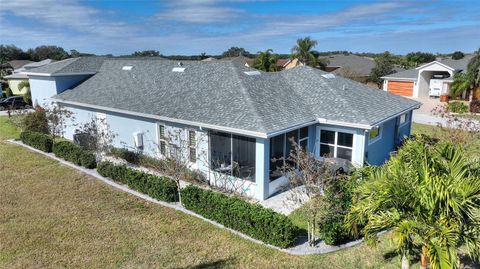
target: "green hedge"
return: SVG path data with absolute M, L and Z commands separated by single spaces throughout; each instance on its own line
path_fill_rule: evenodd
M 71 162 L 77 165 L 80 165 L 87 168 L 91 169 L 95 168 L 97 164 L 96 161 L 95 154 L 85 149 L 78 145 L 68 141 L 62 141 L 54 143 L 53 148 L 53 153 L 58 157 Z
M 270 209 L 266 209 L 260 205 L 251 204 L 237 197 L 229 196 L 219 193 L 203 189 L 190 185 L 181 190 L 183 205 L 188 209 L 207 218 L 215 221 L 235 230 L 239 231 L 269 244 L 284 248 L 293 245 L 297 233 L 297 229 L 293 224 L 289 218 Z
M 98 164 L 97 170 L 99 174 L 105 177 L 108 177 L 116 181 L 127 185 L 131 188 L 146 194 L 153 198 L 169 202 L 178 202 L 178 191 L 176 183 L 172 180 L 166 177 L 161 177 L 136 170 L 123 165 L 116 165 L 110 162 L 102 162 Z
M 457 102 L 449 102 L 447 105 L 447 111 L 455 113 L 459 113 L 461 114 L 465 113 L 469 111 L 469 109 L 468 105 L 467 105 L 462 102 L 461 102 L 455 101 Z
M 20 138 L 23 143 L 45 152 L 52 152 L 53 140 L 49 135 L 37 132 L 25 131 L 20 134 Z

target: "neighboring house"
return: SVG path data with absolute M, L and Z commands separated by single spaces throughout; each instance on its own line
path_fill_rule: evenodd
M 50 59 L 46 59 L 46 60 L 35 62 L 24 60 L 19 60 L 9 62 L 13 68 L 12 62 L 16 68 L 13 71 L 13 73 L 4 77 L 7 80 L 9 87 L 14 95 L 23 95 L 27 93 L 29 89 L 28 87 L 24 87 L 20 89 L 19 88 L 20 83 L 28 81 L 28 76 L 24 72 L 32 69 L 38 67 L 51 63 L 53 61 Z
M 325 61 L 327 65 L 325 71 L 347 78 L 355 80 L 364 83 L 366 82 L 372 70 L 375 66 L 375 61 L 371 58 L 359 56 L 352 54 L 346 55 L 342 54 L 338 54 L 325 57 L 319 59 Z
M 247 67 L 243 59 L 226 61 L 185 61 L 180 65 L 178 61 L 162 60 L 110 59 L 92 58 L 67 59 L 28 71 L 33 100 L 40 104 L 55 102 L 74 112 L 77 124 L 88 122 L 93 118 L 105 119 L 107 126 L 116 136 L 113 142 L 114 146 L 134 148 L 145 154 L 161 158 L 168 154 L 166 150 L 169 132 L 179 132 L 188 143 L 188 155 L 192 168 L 203 172 L 213 185 L 217 175 L 227 175 L 241 184 L 248 195 L 264 200 L 279 191 L 288 183 L 280 170 L 283 165 L 282 158 L 288 157 L 291 147 L 290 138 L 318 157 L 325 156 L 348 160 L 358 167 L 366 163 L 381 165 L 401 141 L 410 134 L 412 111 L 420 106 L 419 102 L 367 87 L 362 84 L 312 68 L 304 66 L 278 72 L 267 73 Z M 63 136 L 68 139 L 74 138 L 76 126 L 70 125 Z
M 304 65 L 299 59 L 295 58 L 293 59 L 277 59 L 276 64 L 277 70 L 287 70 L 300 66 L 304 66 Z
M 463 58 L 458 60 L 454 60 L 450 58 L 434 61 L 415 68 L 392 74 L 382 77 L 384 79 L 383 86 L 383 90 L 398 95 L 417 98 L 420 97 L 447 95 L 449 94 L 450 85 L 453 81 L 454 74 L 466 71 L 468 63 L 473 56 L 471 55 L 467 55 Z M 466 98 L 466 93 L 464 93 L 462 97 Z

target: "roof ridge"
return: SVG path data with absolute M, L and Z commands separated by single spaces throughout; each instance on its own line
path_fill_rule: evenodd
M 234 70 L 234 72 L 237 76 L 241 87 L 240 87 L 242 95 L 246 98 L 246 102 L 248 106 L 249 106 L 256 117 L 260 122 L 259 123 L 262 129 L 262 131 L 266 131 L 266 129 L 263 118 L 259 114 L 257 109 L 253 104 L 251 97 L 246 88 L 243 80 L 240 74 L 240 72 L 241 72 L 236 64 L 232 61 L 230 61 L 230 63 Z

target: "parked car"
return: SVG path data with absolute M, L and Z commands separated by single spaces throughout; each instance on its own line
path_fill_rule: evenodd
M 22 96 L 12 96 L 0 101 L 0 110 L 13 109 L 26 108 L 30 107 L 24 100 Z

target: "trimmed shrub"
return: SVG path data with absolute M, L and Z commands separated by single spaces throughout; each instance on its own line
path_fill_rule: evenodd
M 459 113 L 463 114 L 464 113 L 468 112 L 469 108 L 468 105 L 467 105 L 462 102 L 449 102 L 447 106 L 447 110 L 448 112 Z
M 45 152 L 52 152 L 53 140 L 50 136 L 39 132 L 38 132 L 25 131 L 20 134 L 20 138 L 23 143 Z
M 229 196 L 219 193 L 203 189 L 190 185 L 181 190 L 183 205 L 188 209 L 207 218 L 215 221 L 225 226 L 246 234 L 269 244 L 284 248 L 293 245 L 297 233 L 297 229 L 293 224 L 289 218 L 270 209 L 267 209 L 257 204 L 251 204 L 237 197 Z
M 37 107 L 35 111 L 27 114 L 23 120 L 23 124 L 24 126 L 26 131 L 38 132 L 46 134 L 49 134 L 49 130 L 48 121 L 45 111 L 39 107 Z
M 94 153 L 84 149 L 78 145 L 68 141 L 61 141 L 53 144 L 53 152 L 56 156 L 65 160 L 73 163 L 77 165 L 80 165 L 86 168 L 92 169 L 96 167 L 96 159 Z
M 134 152 L 124 148 L 114 148 L 111 150 L 111 154 L 116 157 L 119 158 L 123 159 L 128 162 L 134 164 L 138 165 L 140 162 L 141 157 L 140 154 Z
M 153 198 L 169 202 L 178 202 L 178 191 L 176 183 L 172 180 L 166 177 L 161 177 L 136 170 L 123 165 L 117 165 L 110 162 L 102 162 L 98 164 L 97 170 L 100 175 L 111 178 L 113 180 L 127 185 L 131 188 L 146 194 Z
M 473 113 L 480 113 L 480 100 L 474 100 L 470 102 L 470 112 Z

